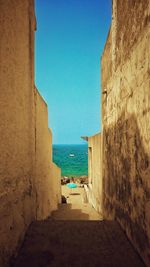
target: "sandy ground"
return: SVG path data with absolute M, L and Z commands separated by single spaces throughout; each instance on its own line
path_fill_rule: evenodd
M 86 196 L 84 188 L 78 187 L 74 189 L 70 189 L 66 186 L 68 185 L 63 185 L 62 188 L 62 195 L 64 195 L 66 197 L 67 203 L 59 206 L 59 210 L 52 213 L 52 217 L 56 220 L 102 220 L 102 216 L 96 212 L 96 211 L 88 202 L 87 204 Z

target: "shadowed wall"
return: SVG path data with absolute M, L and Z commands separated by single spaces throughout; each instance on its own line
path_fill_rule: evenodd
M 104 217 L 118 220 L 132 242 L 143 258 L 148 267 L 150 264 L 150 125 L 149 121 L 150 113 L 150 52 L 149 48 L 150 38 L 150 27 L 149 19 L 150 3 L 148 0 L 142 1 L 119 1 L 113 0 L 113 16 L 112 23 L 102 58 L 102 86 L 104 94 L 102 96 L 103 143 L 103 166 L 104 202 Z

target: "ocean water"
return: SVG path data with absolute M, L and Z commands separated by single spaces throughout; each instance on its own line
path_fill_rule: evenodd
M 62 176 L 66 176 L 69 177 L 73 176 L 74 177 L 78 177 L 84 175 L 88 176 L 88 147 L 85 143 L 85 145 L 53 145 L 53 161 L 61 168 L 62 172 Z

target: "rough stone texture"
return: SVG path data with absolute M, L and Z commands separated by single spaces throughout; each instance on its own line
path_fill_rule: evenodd
M 101 146 L 101 134 L 99 133 L 93 136 L 89 137 L 88 138 L 88 186 L 85 186 L 89 203 L 91 203 L 94 208 L 100 213 L 102 212 L 102 172 Z
M 149 121 L 150 113 L 150 50 L 149 46 L 150 42 L 150 26 L 149 19 L 150 3 L 148 0 L 130 1 L 119 1 L 113 0 L 113 17 L 111 29 L 105 48 L 102 59 L 102 84 L 103 90 L 107 89 L 107 93 L 103 94 L 102 98 L 103 128 L 103 173 L 104 195 L 104 218 L 117 219 L 140 254 L 143 258 L 148 267 L 150 264 L 150 125 Z M 106 62 L 111 60 L 112 71 L 107 71 Z
M 128 59 L 130 59 L 130 54 L 134 49 L 134 44 L 141 40 L 146 27 L 149 27 L 150 18 L 149 7 L 149 0 L 134 0 L 130 1 L 128 0 L 124 0 L 122 4 L 122 1 L 114 1 L 114 5 L 116 5 L 116 10 L 114 10 L 114 12 L 117 17 L 113 19 L 116 21 L 117 30 L 116 33 L 116 69 L 120 64 L 124 64 L 124 62 Z
M 47 127 L 47 138 L 44 145 L 45 152 L 42 155 L 36 154 L 36 148 L 40 146 L 36 137 L 36 102 L 34 84 L 34 33 L 35 27 L 34 4 L 32 0 L 0 0 L 0 124 L 0 138 L 1 142 L 0 147 L 0 267 L 8 266 L 8 262 L 11 255 L 15 253 L 22 241 L 26 230 L 30 223 L 36 219 L 37 213 L 36 201 L 43 201 L 41 190 L 44 190 L 37 186 L 37 181 L 44 185 L 45 178 L 45 190 L 53 184 L 52 180 L 56 174 L 59 179 L 60 172 L 57 167 L 52 165 L 52 159 L 51 142 L 52 138 Z M 51 210 L 57 206 L 55 202 L 50 208 L 43 212 L 39 218 L 42 219 L 49 215 Z M 39 123 L 39 129 L 44 124 L 46 128 L 47 122 L 46 114 Z M 41 178 L 36 169 L 36 159 L 43 168 L 40 173 Z M 41 112 L 45 113 L 45 108 L 41 100 Z M 46 195 L 47 198 L 42 205 L 54 196 Z M 44 170 L 44 159 L 46 159 L 47 169 Z M 48 172 L 48 160 L 49 160 L 49 170 Z M 36 197 L 41 196 L 41 199 Z M 47 177 L 49 174 L 49 181 Z

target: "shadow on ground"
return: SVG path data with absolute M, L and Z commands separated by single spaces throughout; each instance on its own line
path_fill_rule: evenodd
M 75 195 L 73 196 L 77 195 L 80 195 L 80 193 L 71 193 L 68 195 Z
M 32 223 L 28 230 L 22 247 L 16 260 L 11 265 L 11 267 L 77 267 L 144 267 L 143 263 L 133 248 L 118 224 L 118 223 L 111 221 L 60 221 L 46 220 Z

